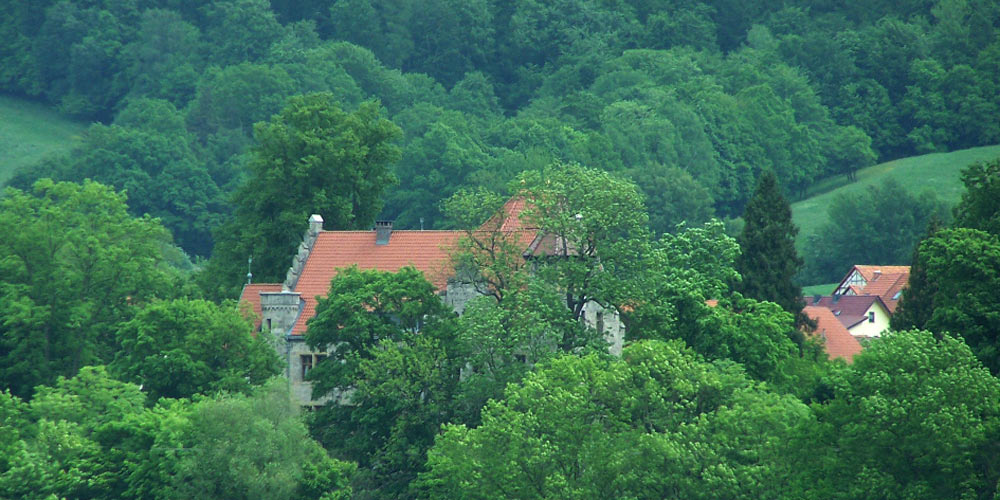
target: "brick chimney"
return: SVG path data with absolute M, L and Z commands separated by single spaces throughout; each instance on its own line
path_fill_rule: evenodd
M 391 236 L 393 221 L 376 221 L 375 225 L 376 237 L 376 245 L 388 245 Z

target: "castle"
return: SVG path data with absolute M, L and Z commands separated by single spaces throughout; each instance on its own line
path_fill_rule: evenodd
M 451 254 L 459 240 L 467 235 L 467 231 L 417 230 L 393 230 L 391 222 L 377 222 L 373 231 L 324 231 L 322 216 L 314 214 L 309 219 L 309 225 L 283 283 L 247 284 L 241 293 L 240 302 L 250 306 L 259 320 L 258 328 L 278 337 L 279 353 L 283 358 L 293 400 L 305 407 L 319 406 L 330 401 L 313 399 L 311 383 L 305 378 L 311 368 L 331 354 L 327 350 L 313 351 L 305 342 L 306 322 L 316 314 L 317 297 L 326 296 L 331 281 L 340 269 L 356 265 L 361 270 L 372 269 L 394 272 L 408 265 L 420 270 L 437 289 L 443 300 L 460 315 L 469 301 L 479 295 L 474 284 L 457 278 L 452 265 Z M 514 236 L 523 248 L 522 258 L 528 259 L 543 254 L 556 243 L 553 236 L 535 228 L 526 227 L 521 221 L 521 212 L 525 206 L 524 198 L 513 198 L 504 205 L 494 229 Z M 624 327 L 616 311 L 607 312 L 596 301 L 585 304 L 582 320 L 603 333 L 612 354 L 620 355 L 624 338 Z

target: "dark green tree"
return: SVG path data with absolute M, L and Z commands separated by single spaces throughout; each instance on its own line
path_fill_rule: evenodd
M 795 250 L 795 238 L 799 229 L 792 223 L 790 204 L 783 195 L 775 175 L 769 171 L 762 175 L 743 215 L 744 227 L 737 240 L 742 250 L 736 261 L 736 269 L 742 278 L 735 288 L 744 296 L 758 300 L 774 302 L 795 316 L 797 325 L 803 324 L 808 320 L 801 311 L 804 306 L 801 289 L 792 279 L 804 263 Z
M 915 329 L 925 329 L 928 322 L 933 312 L 933 299 L 936 292 L 936 284 L 928 280 L 927 269 L 927 262 L 920 250 L 922 244 L 943 228 L 939 219 L 933 217 L 924 235 L 914 246 L 910 262 L 910 272 L 907 285 L 903 290 L 896 310 L 890 320 L 892 329 L 896 331 Z
M 1000 235 L 1000 158 L 991 161 L 979 162 L 971 165 L 962 171 L 962 180 L 966 189 L 959 204 L 955 209 L 955 226 L 973 228 L 988 232 L 995 235 Z
M 234 195 L 235 218 L 217 231 L 217 249 L 208 272 L 225 297 L 233 297 L 242 278 L 248 257 L 253 257 L 253 271 L 258 281 L 281 281 L 305 230 L 310 214 L 319 214 L 324 218 L 326 229 L 353 229 L 370 227 L 382 206 L 381 196 L 394 179 L 388 167 L 400 158 L 400 150 L 394 143 L 401 130 L 382 116 L 379 105 L 373 102 L 365 103 L 355 112 L 342 111 L 332 93 L 319 93 L 291 98 L 283 111 L 269 122 L 258 124 L 255 128 L 256 145 L 253 149 L 248 163 L 249 177 Z
M 803 274 L 803 281 L 809 283 L 826 283 L 837 281 L 845 270 L 856 264 L 905 265 L 910 264 L 911 253 L 922 233 L 934 217 L 942 218 L 947 216 L 946 210 L 932 190 L 926 190 L 918 194 L 910 193 L 895 180 L 889 179 L 881 185 L 870 186 L 862 193 L 838 197 L 831 202 L 827 214 L 828 221 L 813 234 L 808 235 L 803 251 L 807 262 Z
M 919 303 L 913 307 L 931 305 L 931 310 L 922 309 L 913 313 L 918 319 L 926 318 L 925 328 L 939 335 L 947 333 L 963 338 L 975 354 L 994 374 L 1000 373 L 1000 347 L 997 343 L 1000 326 L 1000 237 L 974 229 L 956 228 L 941 230 L 922 242 L 919 249 L 919 257 L 926 270 L 926 284 L 923 290 L 923 296 L 915 295 Z
M 316 316 L 308 322 L 306 341 L 314 350 L 328 350 L 336 355 L 319 363 L 310 373 L 314 398 L 332 397 L 331 403 L 317 411 L 311 425 L 314 434 L 336 457 L 357 462 L 361 468 L 358 487 L 378 496 L 402 496 L 406 491 L 409 483 L 423 467 L 426 450 L 432 445 L 440 424 L 452 420 L 453 401 L 462 365 L 456 355 L 456 322 L 452 309 L 444 303 L 420 271 L 406 267 L 395 273 L 349 268 L 341 270 L 333 280 L 327 297 L 318 302 Z

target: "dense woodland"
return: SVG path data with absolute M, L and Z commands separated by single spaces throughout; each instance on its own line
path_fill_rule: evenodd
M 969 165 L 962 173 L 966 191 L 956 208 L 890 183 L 835 203 L 830 223 L 797 256 L 788 200 L 803 197 L 817 182 L 893 158 L 1000 143 L 1000 4 L 986 0 L 920 2 L 536 0 L 313 0 L 307 1 L 49 0 L 7 3 L 0 11 L 0 90 L 93 123 L 71 152 L 19 171 L 0 201 L 0 498 L 999 498 L 1000 482 L 1000 160 Z M 484 295 L 457 318 L 419 272 L 342 271 L 308 327 L 309 344 L 337 344 L 341 362 L 323 361 L 311 373 L 318 396 L 351 388 L 351 403 L 304 414 L 290 407 L 271 336 L 253 334 L 253 322 L 235 303 L 251 257 L 254 281 L 281 281 L 311 213 L 323 214 L 327 229 L 369 229 L 376 218 L 394 219 L 397 228 L 479 228 L 513 192 L 534 200 L 529 219 L 583 250 L 581 257 L 518 264 L 514 242 L 471 232 L 453 257 L 483 279 Z M 799 283 L 833 281 L 853 263 L 914 265 L 890 334 L 870 342 L 852 364 L 828 361 L 801 312 Z M 627 327 L 625 353 L 617 359 L 579 316 L 587 300 L 619 308 Z

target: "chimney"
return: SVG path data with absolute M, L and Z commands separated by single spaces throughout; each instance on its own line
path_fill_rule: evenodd
M 875 271 L 874 269 L 874 275 L 872 281 L 876 281 L 880 277 L 882 273 L 880 269 L 876 269 Z
M 324 229 L 323 228 L 324 220 L 321 215 L 317 214 L 312 214 L 309 219 L 309 229 L 310 233 L 317 234 Z
M 391 236 L 393 221 L 376 221 L 375 225 L 376 237 L 376 245 L 388 245 Z

